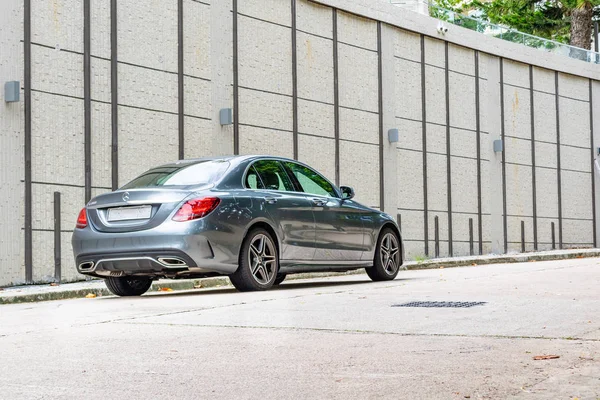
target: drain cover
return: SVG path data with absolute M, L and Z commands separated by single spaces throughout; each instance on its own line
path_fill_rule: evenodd
M 439 308 L 467 308 L 486 304 L 486 302 L 461 302 L 431 301 L 420 301 L 416 302 L 412 302 L 401 304 L 393 304 L 392 307 L 416 307 Z

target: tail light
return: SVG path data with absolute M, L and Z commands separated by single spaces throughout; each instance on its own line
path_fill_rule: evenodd
M 213 211 L 220 203 L 220 199 L 215 197 L 206 197 L 204 198 L 200 198 L 187 201 L 177 212 L 172 219 L 175 221 L 181 222 L 193 220 L 204 217 Z
M 87 225 L 87 213 L 85 207 L 79 212 L 78 219 L 77 218 L 76 228 L 82 229 L 86 227 Z

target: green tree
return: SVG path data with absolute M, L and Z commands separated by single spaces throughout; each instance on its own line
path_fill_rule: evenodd
M 436 0 L 436 4 L 441 7 L 465 14 L 470 11 L 476 10 L 480 12 L 480 17 L 496 24 L 504 25 L 519 31 L 573 45 L 581 48 L 590 49 L 592 36 L 592 22 L 596 15 L 600 14 L 600 10 L 596 9 L 600 4 L 600 0 L 492 0 L 488 1 L 482 0 Z

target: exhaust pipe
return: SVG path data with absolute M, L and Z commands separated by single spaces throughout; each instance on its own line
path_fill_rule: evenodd
M 79 265 L 79 270 L 82 271 L 87 271 L 92 270 L 94 266 L 94 262 L 88 261 L 90 262 L 84 262 Z
M 177 268 L 183 268 L 187 267 L 187 263 L 184 261 L 178 258 L 172 257 L 162 257 L 157 260 L 162 264 L 168 267 Z

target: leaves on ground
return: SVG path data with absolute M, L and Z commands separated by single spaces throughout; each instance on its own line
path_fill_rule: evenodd
M 97 296 L 97 295 L 93 293 L 89 293 L 84 297 L 89 298 L 96 298 Z
M 158 291 L 165 292 L 171 292 L 174 290 L 171 288 L 166 287 L 162 287 L 158 289 Z
M 49 286 L 59 286 L 59 284 L 55 282 L 53 282 L 49 284 L 51 285 Z
M 539 355 L 533 357 L 533 360 L 544 360 L 557 359 L 561 357 L 557 355 Z

